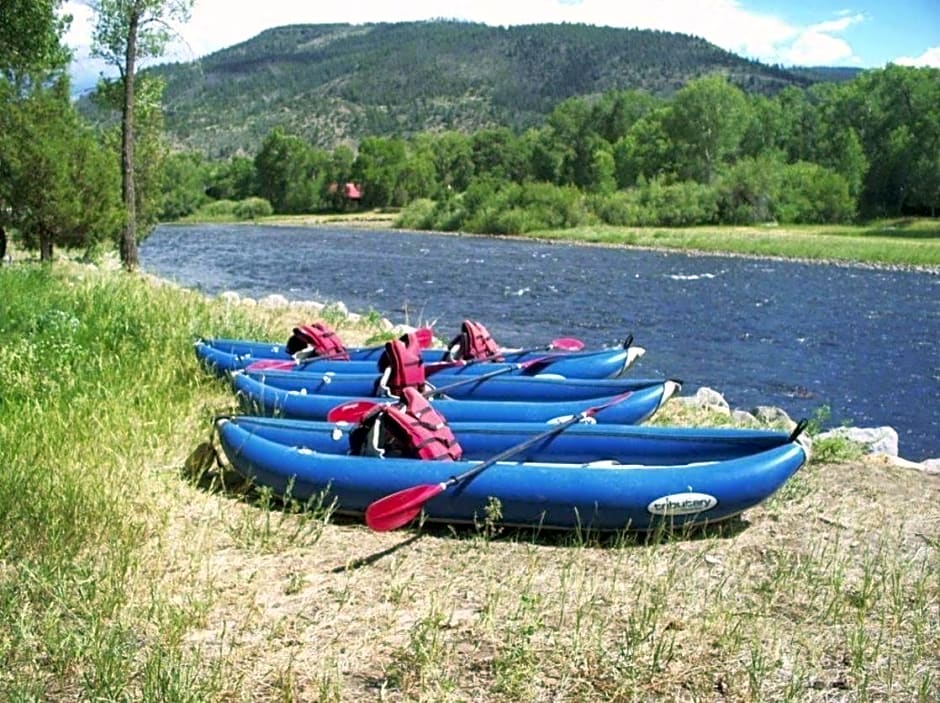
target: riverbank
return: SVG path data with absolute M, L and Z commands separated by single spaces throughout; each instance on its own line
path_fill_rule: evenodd
M 772 224 L 757 226 L 710 226 L 679 228 L 633 228 L 594 226 L 534 232 L 512 237 L 537 240 L 601 246 L 632 247 L 657 250 L 692 251 L 711 254 L 774 258 L 833 264 L 915 269 L 940 275 L 940 219 L 920 218 L 899 218 L 858 225 L 779 226 Z M 396 213 L 369 211 L 358 213 L 319 215 L 275 216 L 260 218 L 252 224 L 291 226 L 314 226 L 337 225 L 362 228 L 395 229 L 398 217 Z
M 0 269 L 0 443 L 5 461 L 0 477 L 0 607 L 1 691 L 18 700 L 164 699 L 205 701 L 524 700 L 931 701 L 940 693 L 940 512 L 940 477 L 843 452 L 847 445 L 817 443 L 814 459 L 772 499 L 735 522 L 693 535 L 553 535 L 503 530 L 483 522 L 478 530 L 417 529 L 383 534 L 332 515 L 328 506 L 285 504 L 243 486 L 218 467 L 198 467 L 198 449 L 209 438 L 212 416 L 234 410 L 231 390 L 197 368 L 190 344 L 197 335 L 282 339 L 288 326 L 311 310 L 220 297 L 212 300 L 144 276 L 58 261 L 52 268 L 26 263 Z M 330 317 L 347 343 L 358 345 L 387 332 L 379 319 Z M 716 421 L 711 413 L 669 403 L 663 422 Z

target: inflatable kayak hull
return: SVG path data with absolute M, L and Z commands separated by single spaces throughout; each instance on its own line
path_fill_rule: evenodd
M 621 347 L 584 352 L 544 353 L 537 357 L 544 361 L 534 365 L 512 369 L 510 373 L 516 375 L 534 375 L 538 373 L 546 373 L 573 378 L 616 378 L 623 374 L 643 351 L 640 347 Z M 270 361 L 247 354 L 234 354 L 215 347 L 203 339 L 194 344 L 195 353 L 201 364 L 215 375 L 223 376 L 227 373 L 244 369 L 256 362 Z M 295 365 L 291 371 L 334 372 L 368 374 L 378 372 L 377 360 L 343 360 L 314 358 Z M 429 376 L 460 375 L 476 375 L 515 364 L 515 361 L 503 362 L 488 361 L 475 363 L 444 365 L 426 361 L 426 372 Z
M 763 501 L 776 491 L 806 462 L 807 452 L 798 441 L 729 460 L 683 464 L 600 465 L 547 462 L 500 462 L 429 500 L 424 506 L 425 520 L 452 524 L 473 523 L 493 514 L 493 507 L 498 505 L 498 523 L 513 526 L 607 531 L 638 530 L 708 524 L 731 518 Z M 362 514 L 371 503 L 394 492 L 423 484 L 439 484 L 475 466 L 473 461 L 446 462 L 380 458 L 324 453 L 271 441 L 243 428 L 238 422 L 222 419 L 216 425 L 223 453 L 234 468 L 256 484 L 301 501 L 320 500 L 343 513 Z
M 335 408 L 354 406 L 361 403 L 370 404 L 395 402 L 392 398 L 342 396 L 291 391 L 264 384 L 244 373 L 237 373 L 232 375 L 232 383 L 242 408 L 249 414 L 312 420 L 326 420 L 329 412 Z M 540 402 L 442 399 L 435 399 L 431 402 L 447 421 L 544 422 L 561 419 L 577 414 L 592 406 L 605 404 L 610 398 L 601 397 L 577 400 Z M 624 424 L 637 424 L 651 417 L 681 387 L 676 381 L 654 381 L 649 385 L 636 388 L 619 402 L 598 412 L 595 417 L 597 422 Z

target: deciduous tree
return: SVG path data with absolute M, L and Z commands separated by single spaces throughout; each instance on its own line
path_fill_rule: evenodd
M 162 56 L 172 36 L 171 21 L 185 22 L 188 18 L 194 0 L 93 0 L 92 6 L 98 15 L 93 37 L 93 53 L 118 69 L 123 89 L 121 144 L 122 199 L 126 212 L 126 219 L 120 238 L 121 259 L 126 269 L 133 270 L 138 266 L 138 223 L 135 164 L 135 97 L 136 79 L 139 62 L 149 58 Z

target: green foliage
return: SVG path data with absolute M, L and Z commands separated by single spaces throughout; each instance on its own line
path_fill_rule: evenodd
M 940 100 L 940 69 L 932 68 L 917 69 L 892 65 L 883 70 L 865 72 L 836 95 L 835 112 L 843 123 L 852 127 L 860 139 L 869 167 L 864 179 L 862 206 L 865 213 L 881 215 L 921 214 L 934 216 L 940 207 L 940 120 L 936 117 Z
M 230 217 L 235 218 L 235 211 L 238 205 L 237 201 L 227 200 L 219 200 L 209 202 L 204 205 L 198 210 L 197 214 L 206 216 L 211 218 Z
M 161 220 L 173 220 L 193 214 L 207 201 L 206 186 L 208 167 L 204 164 L 202 156 L 195 152 L 177 152 L 168 155 L 163 168 Z
M 743 136 L 749 124 L 749 103 L 741 90 L 727 82 L 725 78 L 716 75 L 691 81 L 677 92 L 668 112 L 664 113 L 663 125 L 665 134 L 676 152 L 675 172 L 680 179 L 707 183 L 711 181 L 722 165 L 736 156 Z
M 305 213 L 317 210 L 321 204 L 322 183 L 326 177 L 328 156 L 312 147 L 300 137 L 286 133 L 283 129 L 277 128 L 272 131 L 265 140 L 254 162 L 258 185 L 258 195 L 268 201 L 276 213 Z
M 233 209 L 233 213 L 237 219 L 244 220 L 267 216 L 273 214 L 273 209 L 270 203 L 265 199 L 256 197 L 252 197 L 238 202 Z
M 609 225 L 638 227 L 645 226 L 667 226 L 674 227 L 714 223 L 717 217 L 717 189 L 713 186 L 691 182 L 666 183 L 659 179 L 654 179 L 630 189 L 596 197 L 591 200 L 592 209 L 601 221 Z
M 804 162 L 798 162 L 787 166 L 782 170 L 779 194 L 774 210 L 777 221 L 784 223 L 837 223 L 851 221 L 855 214 L 855 203 L 850 195 L 848 183 L 842 176 L 816 164 Z
M 435 218 L 436 206 L 434 201 L 428 198 L 420 198 L 413 201 L 402 210 L 395 223 L 396 227 L 408 229 L 426 230 L 433 229 L 435 225 Z
M 780 173 L 784 166 L 781 155 L 777 152 L 769 151 L 753 157 L 744 158 L 726 169 L 719 182 L 718 218 L 720 222 L 731 224 L 752 224 L 772 221 L 775 216 L 775 204 L 780 188 Z
M 172 36 L 171 22 L 184 23 L 188 21 L 194 0 L 94 0 L 90 3 L 96 14 L 96 23 L 93 36 L 93 54 L 118 67 L 125 67 L 128 45 L 133 42 L 138 60 L 162 56 Z
M 741 160 L 725 171 L 718 183 L 720 192 L 718 207 L 720 221 L 733 224 L 750 224 L 773 221 L 790 224 L 805 223 L 837 223 L 850 221 L 855 215 L 855 200 L 851 197 L 846 179 L 830 170 L 809 162 L 784 163 L 778 154 L 771 153 Z
M 364 192 L 363 205 L 370 207 L 400 206 L 405 204 L 408 187 L 402 187 L 409 153 L 406 142 L 401 138 L 368 137 L 360 145 L 358 155 L 352 167 L 353 179 L 362 185 Z
M 401 221 L 412 227 L 514 234 L 596 220 L 617 225 L 674 227 L 705 224 L 838 223 L 851 221 L 857 214 L 890 209 L 884 198 L 902 197 L 893 207 L 933 211 L 940 202 L 940 149 L 932 149 L 936 109 L 929 103 L 931 70 L 894 68 L 881 72 L 867 72 L 848 82 L 815 85 L 806 90 L 790 85 L 772 96 L 749 94 L 718 72 L 691 79 L 668 99 L 637 90 L 612 90 L 597 96 L 564 96 L 547 114 L 543 124 L 518 132 L 507 126 L 484 126 L 467 135 L 454 130 L 416 132 L 399 126 L 361 140 L 356 153 L 344 145 L 323 153 L 301 136 L 277 127 L 268 132 L 251 168 L 240 169 L 239 188 L 233 187 L 232 168 L 249 164 L 244 157 L 219 165 L 209 196 L 237 200 L 252 194 L 268 199 L 276 213 L 301 213 L 355 206 L 343 196 L 343 184 L 352 181 L 363 189 L 362 207 L 408 208 Z M 342 53 L 348 35 L 332 27 L 262 35 L 284 52 L 300 37 L 336 38 L 330 50 Z M 384 32 L 438 31 L 438 22 L 429 27 L 367 27 L 356 36 L 388 37 Z M 575 207 L 558 201 L 559 188 L 573 188 L 589 199 Z M 375 99 L 360 82 L 354 93 L 358 100 Z M 563 29 L 537 35 L 565 42 Z M 908 109 L 918 114 L 896 121 L 893 112 Z M 579 41 L 592 32 L 585 28 L 570 28 Z M 920 133 L 928 136 L 923 149 L 915 148 Z M 383 95 L 392 100 L 392 86 L 382 84 Z M 447 56 L 449 43 L 435 47 Z M 901 103 L 906 90 L 913 101 Z
M 168 155 L 168 147 L 164 131 L 164 121 L 161 103 L 164 87 L 163 81 L 155 77 L 146 75 L 136 81 L 134 100 L 134 198 L 135 236 L 138 241 L 144 239 L 158 222 L 165 206 L 164 191 L 167 176 L 163 167 Z M 102 108 L 119 115 L 123 111 L 124 81 L 101 79 L 95 96 Z M 111 149 L 117 164 L 122 163 L 122 133 L 116 122 L 115 126 L 104 131 L 102 140 Z
M 205 194 L 216 199 L 226 199 L 239 200 L 249 197 L 258 192 L 258 179 L 254 160 L 244 156 L 235 156 L 227 161 L 214 163 L 208 176 Z M 199 152 L 190 152 L 194 154 Z
M 462 230 L 495 234 L 518 234 L 547 229 L 570 228 L 586 222 L 590 219 L 582 193 L 574 187 L 539 183 L 509 184 L 490 179 L 481 179 L 473 182 L 462 196 L 446 198 L 435 204 L 428 200 L 418 201 L 403 212 L 400 222 L 411 227 L 445 230 Z
M 61 39 L 68 26 L 70 18 L 59 14 L 58 10 L 62 0 L 4 0 L 0 25 L 0 76 L 14 84 L 25 75 L 43 75 L 49 72 L 63 69 L 68 61 L 70 52 L 61 44 Z
M 0 153 L 4 154 L 0 175 L 0 204 L 7 204 L 0 212 L 0 222 L 14 227 L 21 242 L 27 248 L 40 250 L 42 260 L 51 260 L 54 246 L 91 247 L 97 242 L 115 235 L 120 225 L 120 209 L 116 163 L 95 139 L 89 128 L 82 124 L 68 99 L 63 81 L 50 88 L 37 87 L 21 99 L 0 100 Z

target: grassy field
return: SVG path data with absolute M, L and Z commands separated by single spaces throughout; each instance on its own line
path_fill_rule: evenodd
M 283 340 L 302 312 L 229 305 L 138 276 L 58 263 L 50 268 L 26 262 L 0 268 L 0 633 L 0 701 L 292 702 L 297 701 L 936 701 L 940 689 L 940 477 L 853 456 L 843 444 L 816 445 L 815 459 L 766 504 L 720 529 L 688 535 L 550 535 L 504 530 L 484 522 L 477 531 L 417 529 L 378 534 L 323 507 L 280 503 L 263 492 L 248 490 L 220 469 L 192 472 L 191 454 L 210 438 L 211 417 L 234 409 L 230 390 L 198 369 L 190 345 L 199 334 Z M 332 318 L 349 344 L 381 338 L 383 331 L 371 314 L 357 327 Z M 707 420 L 667 410 L 663 423 Z

